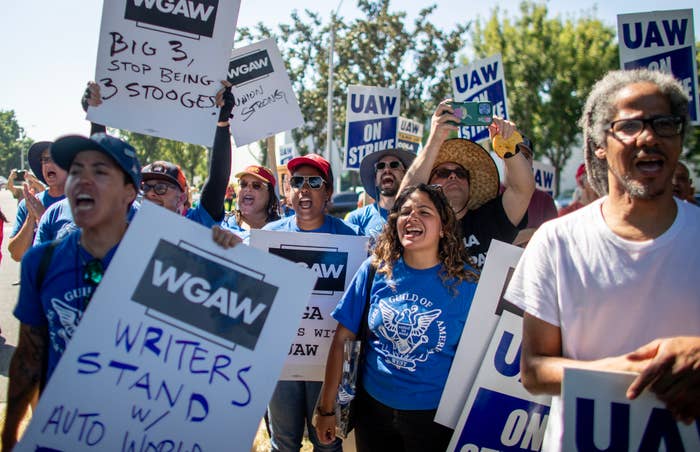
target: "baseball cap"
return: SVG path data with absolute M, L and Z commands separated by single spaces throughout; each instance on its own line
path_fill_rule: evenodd
M 274 187 L 276 184 L 276 180 L 272 173 L 270 169 L 263 166 L 255 165 L 250 165 L 242 171 L 234 175 L 237 179 L 247 174 L 257 178 L 264 182 L 271 184 Z
M 40 141 L 32 144 L 28 151 L 27 156 L 30 167 L 35 177 L 39 180 L 46 186 L 46 182 L 44 178 L 41 163 L 41 159 L 42 153 L 52 145 L 52 141 Z
M 292 175 L 298 167 L 306 165 L 311 166 L 321 171 L 324 179 L 329 186 L 332 186 L 332 172 L 329 162 L 318 154 L 309 154 L 302 156 L 293 158 L 287 163 L 287 167 Z
M 64 136 L 56 140 L 50 147 L 51 156 L 55 163 L 64 170 L 68 171 L 76 155 L 80 152 L 88 150 L 98 151 L 110 156 L 129 177 L 137 190 L 139 189 L 141 177 L 141 167 L 136 154 L 136 150 L 126 142 L 122 140 L 104 133 L 96 133 L 89 138 L 79 135 L 70 135 Z
M 581 182 L 581 178 L 586 175 L 586 171 L 585 164 L 582 163 L 578 168 L 576 174 L 575 178 L 578 184 L 582 183 Z
M 156 161 L 142 168 L 141 175 L 143 180 L 154 180 L 152 179 L 164 180 L 172 183 L 179 187 L 184 193 L 187 188 L 187 180 L 180 166 L 166 161 Z

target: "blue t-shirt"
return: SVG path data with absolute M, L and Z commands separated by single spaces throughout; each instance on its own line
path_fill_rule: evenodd
M 210 228 L 215 225 L 219 224 L 219 222 L 215 221 L 208 212 L 201 204 L 198 204 L 187 210 L 184 216 L 188 219 L 200 224 L 208 228 Z
M 236 216 L 232 214 L 224 218 L 224 219 L 221 223 L 221 227 L 229 230 L 241 238 L 247 243 L 250 235 L 250 231 L 245 229 L 238 224 L 236 220 Z
M 365 390 L 378 401 L 394 409 L 411 410 L 428 410 L 437 408 L 467 318 L 476 287 L 476 282 L 462 282 L 455 287 L 458 292 L 455 297 L 443 284 L 438 273 L 442 264 L 423 270 L 412 269 L 399 259 L 393 267 L 393 281 L 395 289 L 388 285 L 384 274 L 376 273 L 371 290 L 368 323 L 371 332 L 365 365 L 362 371 L 362 384 Z M 361 265 L 347 290 L 339 302 L 332 315 L 338 322 L 353 332 L 359 334 L 362 314 L 366 301 L 366 286 L 371 257 Z
M 87 251 L 78 245 L 81 231 L 77 229 L 59 242 L 54 250 L 51 262 L 46 271 L 41 287 L 37 289 L 37 273 L 42 257 L 50 242 L 45 243 L 29 249 L 22 258 L 21 271 L 21 283 L 18 301 L 13 313 L 21 323 L 38 327 L 47 325 L 49 334 L 48 366 L 47 377 L 51 375 L 79 323 L 86 307 L 87 302 L 94 289 L 92 285 L 83 281 L 83 272 L 85 264 L 94 259 Z M 103 268 L 106 270 L 118 246 L 111 249 L 101 261 Z
M 267 224 L 261 229 L 266 230 L 296 232 L 305 232 L 324 233 L 344 235 L 359 235 L 356 226 L 349 224 L 338 218 L 328 215 L 324 215 L 325 219 L 323 225 L 319 228 L 312 230 L 303 230 L 298 227 L 296 220 L 296 215 L 293 215 Z
M 11 238 L 18 234 L 24 223 L 28 215 L 28 211 L 26 205 L 26 200 L 22 199 L 18 205 L 16 215 L 15 223 L 12 231 L 9 238 Z M 41 202 L 45 209 L 47 209 L 53 204 L 65 198 L 65 194 L 58 197 L 53 197 L 49 195 L 48 190 L 44 190 L 36 196 Z
M 370 248 L 373 248 L 378 236 L 382 231 L 387 221 L 389 211 L 379 206 L 377 202 L 373 204 L 356 209 L 349 213 L 344 221 L 357 226 L 360 234 L 370 238 Z

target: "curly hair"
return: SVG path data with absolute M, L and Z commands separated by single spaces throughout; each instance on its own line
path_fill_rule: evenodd
M 280 219 L 279 210 L 279 201 L 276 195 L 274 187 L 270 184 L 266 184 L 269 198 L 266 207 L 266 214 L 267 212 L 266 223 L 268 223 Z M 241 225 L 243 221 L 242 215 L 240 209 L 236 209 L 233 213 L 237 224 Z
M 462 240 L 461 230 L 458 225 L 454 212 L 442 191 L 441 187 L 436 185 L 419 184 L 406 187 L 398 196 L 388 217 L 386 225 L 377 240 L 372 257 L 372 264 L 377 268 L 377 272 L 385 274 L 388 281 L 392 281 L 394 265 L 403 254 L 404 249 L 400 242 L 397 225 L 398 218 L 402 207 L 412 193 L 418 191 L 426 193 L 438 212 L 443 229 L 443 237 L 440 238 L 438 246 L 438 257 L 441 263 L 440 276 L 444 286 L 450 289 L 453 295 L 457 295 L 456 286 L 464 281 L 477 281 L 479 277 L 475 269 L 465 269 L 465 263 L 469 262 L 469 256 Z
M 595 191 L 602 196 L 608 193 L 607 161 L 596 157 L 595 152 L 597 148 L 606 148 L 606 136 L 610 123 L 617 113 L 616 104 L 619 92 L 627 86 L 632 84 L 648 82 L 656 85 L 661 93 L 668 99 L 672 115 L 681 117 L 683 121 L 683 129 L 686 133 L 689 128 L 689 114 L 688 105 L 689 99 L 682 86 L 672 75 L 646 69 L 637 69 L 633 70 L 618 70 L 609 72 L 594 85 L 586 101 L 579 123 L 583 130 L 584 157 L 588 179 Z

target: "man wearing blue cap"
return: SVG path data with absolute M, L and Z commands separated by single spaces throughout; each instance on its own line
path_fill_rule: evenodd
M 61 137 L 51 147 L 51 156 L 56 164 L 68 173 L 65 189 L 74 221 L 78 228 L 60 241 L 45 243 L 29 249 L 22 260 L 20 293 L 14 314 L 20 322 L 19 342 L 10 364 L 6 419 L 2 437 L 3 450 L 11 450 L 17 441 L 18 427 L 30 403 L 36 399 L 40 389 L 50 376 L 72 336 L 94 291 L 111 260 L 127 228 L 127 214 L 138 192 L 141 176 L 141 167 L 137 159 L 135 149 L 125 142 L 114 137 L 99 133 L 89 138 L 76 135 Z

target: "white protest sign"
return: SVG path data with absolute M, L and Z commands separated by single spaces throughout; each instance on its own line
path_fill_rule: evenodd
M 355 85 L 348 86 L 346 117 L 346 129 L 345 138 L 346 148 L 344 164 L 344 170 L 359 170 L 361 160 L 367 155 L 382 150 L 396 148 L 397 144 L 398 121 L 400 106 L 400 90 L 391 88 L 371 87 Z
M 231 123 L 231 130 L 236 146 L 239 147 L 273 135 L 279 132 L 290 130 L 302 125 L 304 121 L 292 86 L 279 50 L 273 39 L 268 39 L 234 50 L 231 54 L 228 69 L 227 80 L 234 85 L 232 91 L 235 101 Z
M 533 396 L 525 390 L 520 381 L 520 364 L 522 332 L 522 317 L 506 311 L 501 316 L 465 406 L 447 450 L 458 452 L 477 451 L 522 450 L 537 451 L 541 450 L 549 414 L 550 396 Z
M 514 312 L 520 315 L 521 310 L 502 298 L 508 283 L 522 253 L 523 249 L 494 239 L 490 246 L 470 310 L 441 399 L 434 421 L 454 429 L 467 399 L 470 390 L 499 319 L 504 310 Z
M 409 151 L 415 154 L 420 150 L 423 134 L 423 124 L 418 122 L 404 117 L 400 117 L 399 120 L 397 148 Z
M 283 144 L 278 147 L 277 156 L 277 166 L 285 166 L 291 159 L 295 157 L 295 150 L 293 144 Z
M 451 84 L 453 91 L 453 97 L 455 101 L 461 101 L 479 102 L 490 101 L 493 105 L 493 115 L 509 119 L 507 104 L 507 94 L 501 54 L 496 54 L 489 57 L 475 61 L 469 65 L 456 68 L 451 71 Z M 467 126 L 461 126 L 459 132 L 461 137 L 478 142 L 489 138 L 487 127 Z
M 233 443 L 248 451 L 284 363 L 288 344 L 297 328 L 289 319 L 299 317 L 316 279 L 311 271 L 242 244 L 226 251 L 211 240 L 211 230 L 148 202 L 141 205 L 47 387 L 22 441 L 15 451 L 55 450 L 70 451 L 184 450 L 195 452 L 230 449 Z
M 620 64 L 622 69 L 645 68 L 671 73 L 680 81 L 690 98 L 689 109 L 692 124 L 700 125 L 700 102 L 698 92 L 698 79 L 693 18 L 693 9 L 658 11 L 618 15 L 618 33 Z
M 367 257 L 367 237 L 330 234 L 251 230 L 250 245 L 289 260 L 302 267 L 312 269 L 317 275 L 317 280 L 310 298 L 303 300 L 306 308 L 302 316 L 288 319 L 289 323 L 297 327 L 295 337 L 284 345 L 288 351 L 287 361 L 280 380 L 323 381 L 327 356 L 338 323 L 330 315 L 360 265 Z
M 553 197 L 557 187 L 556 175 L 554 166 L 534 160 L 532 164 L 536 188 L 546 192 Z
M 646 391 L 633 401 L 628 400 L 625 395 L 627 389 L 634 379 L 636 374 L 627 373 L 607 372 L 565 368 L 562 389 L 564 412 L 564 426 L 562 450 L 611 450 L 624 452 L 629 451 L 700 451 L 700 423 L 696 420 L 691 426 L 675 421 L 671 413 L 654 394 Z
M 240 0 L 185 0 L 167 2 L 151 0 L 104 0 L 95 79 L 101 88 L 102 106 L 88 108 L 88 119 L 93 122 L 136 132 L 211 147 L 213 143 L 219 109 L 215 104 L 215 96 L 226 76 L 226 63 L 232 48 Z

